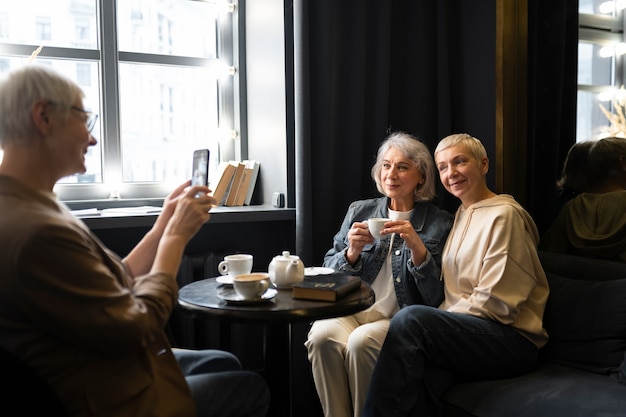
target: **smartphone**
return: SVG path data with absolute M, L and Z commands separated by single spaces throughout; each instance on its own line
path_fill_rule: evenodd
M 200 149 L 194 151 L 193 155 L 192 176 L 191 185 L 201 185 L 208 186 L 208 174 L 210 150 L 206 149 Z

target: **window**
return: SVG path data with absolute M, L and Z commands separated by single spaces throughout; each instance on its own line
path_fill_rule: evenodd
M 76 64 L 76 80 L 80 85 L 87 86 L 92 84 L 91 79 L 91 70 L 89 64 L 81 63 L 80 62 Z
M 624 54 L 626 50 L 626 44 L 624 40 L 624 2 L 599 0 L 579 0 L 578 87 L 577 104 L 577 141 L 596 139 L 611 135 L 625 135 L 624 127 L 610 121 L 623 107 L 626 91 L 624 87 Z
M 7 39 L 9 36 L 9 27 L 8 14 L 6 13 L 0 13 L 0 39 Z
M 51 40 L 51 21 L 50 17 L 46 16 L 36 16 L 36 26 L 37 40 Z
M 101 115 L 93 132 L 99 143 L 87 153 L 87 173 L 61 179 L 55 190 L 63 200 L 93 200 L 113 197 L 130 198 L 162 198 L 173 186 L 191 177 L 192 150 L 203 148 L 211 149 L 211 170 L 216 169 L 219 160 L 232 159 L 239 153 L 234 114 L 238 102 L 235 96 L 234 42 L 238 39 L 233 31 L 236 9 L 223 0 L 22 0 L 0 4 L 0 26 L 5 37 L 0 40 L 0 62 L 9 62 L 0 68 L 0 73 L 25 64 L 35 49 L 43 47 L 34 60 L 53 67 L 75 80 L 86 94 L 84 106 Z

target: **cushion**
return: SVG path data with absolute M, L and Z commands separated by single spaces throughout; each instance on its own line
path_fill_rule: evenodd
M 551 272 L 563 277 L 577 279 L 599 281 L 612 280 L 626 278 L 626 263 L 589 258 L 579 256 L 539 251 L 539 255 L 543 269 L 547 272 Z
M 596 281 L 565 278 L 547 271 L 550 292 L 544 316 L 544 325 L 549 335 L 549 340 L 542 353 L 544 360 L 565 365 L 592 372 L 607 374 L 618 372 L 626 351 L 626 279 L 619 279 L 608 281 Z
M 450 416 L 469 417 L 569 417 L 610 416 L 614 417 L 626 415 L 626 387 L 605 376 L 578 370 L 560 365 L 543 363 L 533 372 L 514 378 L 499 380 L 477 381 L 456 385 L 446 392 L 443 397 L 445 413 L 446 417 Z

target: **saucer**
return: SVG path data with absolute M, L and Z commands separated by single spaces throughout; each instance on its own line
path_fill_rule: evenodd
M 240 296 L 234 289 L 230 288 L 225 288 L 220 290 L 217 294 L 218 298 L 230 303 L 245 304 L 253 304 L 265 302 L 270 300 L 277 295 L 277 289 L 270 288 L 260 297 L 256 299 L 247 300 Z
M 225 276 L 220 276 L 216 278 L 216 281 L 221 284 L 228 285 L 233 285 L 233 278 L 227 275 L 223 275 Z
M 307 267 L 304 272 L 305 276 L 327 275 L 331 274 L 335 272 L 334 269 L 330 268 L 322 267 Z

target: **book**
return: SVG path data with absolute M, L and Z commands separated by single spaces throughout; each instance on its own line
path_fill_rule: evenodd
M 251 178 L 252 171 L 253 170 L 246 165 L 243 171 L 242 177 L 238 187 L 234 203 L 233 206 L 243 206 L 244 204 Z M 245 160 L 244 163 L 245 166 Z
M 232 180 L 237 167 L 233 164 L 229 162 L 221 162 L 218 167 L 216 171 L 216 175 L 215 180 L 212 180 L 210 184 L 213 193 L 212 195 L 216 200 L 218 205 L 222 205 L 221 204 Z
M 231 161 L 231 164 L 235 164 L 236 168 L 228 194 L 226 199 L 225 206 L 235 206 L 236 195 L 239 189 L 239 185 L 241 181 L 242 176 L 246 166 L 245 164 L 241 162 Z
M 247 168 L 251 169 L 250 175 L 250 179 L 248 187 L 244 201 L 243 205 L 250 205 L 255 186 L 257 179 L 260 166 L 259 162 L 255 160 L 247 160 L 245 161 Z
M 356 276 L 341 274 L 333 274 L 329 275 L 322 275 L 307 277 L 302 281 L 292 286 L 292 298 L 327 301 L 336 301 L 360 287 L 361 283 L 360 277 Z

